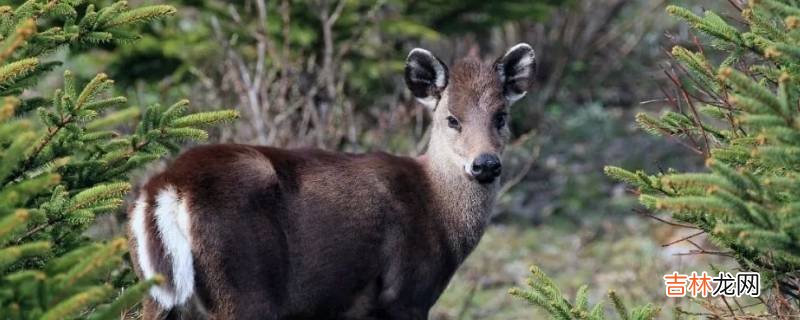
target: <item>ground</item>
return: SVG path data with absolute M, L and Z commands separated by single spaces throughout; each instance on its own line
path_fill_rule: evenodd
M 717 265 L 734 265 L 730 259 L 711 256 L 675 255 L 694 249 L 690 243 L 684 242 L 665 247 L 661 245 L 691 234 L 692 230 L 676 228 L 639 216 L 623 217 L 585 227 L 577 227 L 569 223 L 548 223 L 533 227 L 523 227 L 518 224 L 508 225 L 497 224 L 490 227 L 478 247 L 461 267 L 431 313 L 431 319 L 439 320 L 450 319 L 544 319 L 544 312 L 507 293 L 514 286 L 524 287 L 529 265 L 536 264 L 559 284 L 563 292 L 572 298 L 580 285 L 590 285 L 590 303 L 596 303 L 599 299 L 607 300 L 606 293 L 611 289 L 617 291 L 630 305 L 650 303 L 664 306 L 659 318 L 669 318 L 676 303 L 685 309 L 700 310 L 687 298 L 665 298 L 663 276 L 674 271 L 683 273 L 711 271 L 709 263 Z M 695 242 L 705 246 L 712 246 L 698 237 Z

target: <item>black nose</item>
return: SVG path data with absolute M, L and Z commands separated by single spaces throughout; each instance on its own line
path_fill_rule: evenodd
M 473 161 L 471 168 L 470 173 L 479 183 L 490 183 L 501 174 L 501 164 L 500 160 L 496 155 L 486 154 L 482 154 Z

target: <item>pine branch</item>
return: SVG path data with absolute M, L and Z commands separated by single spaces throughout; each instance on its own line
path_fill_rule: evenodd
M 141 118 L 137 107 L 128 107 L 126 98 L 108 96 L 113 82 L 104 74 L 99 74 L 83 86 L 70 71 L 65 71 L 63 88 L 56 90 L 47 98 L 22 96 L 24 90 L 34 87 L 59 61 L 41 62 L 40 57 L 63 46 L 84 47 L 111 41 L 129 41 L 138 37 L 138 33 L 130 27 L 175 14 L 175 9 L 168 6 L 152 6 L 129 9 L 126 1 L 118 1 L 108 6 L 83 5 L 81 0 L 29 0 L 18 6 L 0 6 L 0 178 L 0 271 L 4 272 L 0 297 L 0 317 L 19 319 L 65 319 L 74 318 L 111 319 L 140 300 L 152 285 L 164 280 L 159 277 L 123 288 L 128 281 L 109 281 L 126 268 L 121 262 L 127 246 L 126 239 L 117 239 L 105 244 L 83 236 L 97 215 L 115 212 L 122 205 L 124 196 L 130 189 L 128 172 L 159 159 L 172 150 L 178 150 L 180 140 L 207 138 L 205 127 L 229 121 L 237 116 L 236 112 L 224 111 L 192 114 L 187 111 L 188 101 L 182 100 L 167 114 L 160 108 L 149 108 Z M 130 134 L 113 131 L 117 124 L 138 122 L 138 130 Z
M 679 240 L 689 242 L 697 248 L 685 254 L 712 254 L 733 257 L 743 270 L 756 271 L 784 283 L 800 281 L 796 272 L 800 267 L 800 248 L 797 244 L 800 239 L 800 187 L 800 107 L 799 57 L 800 23 L 798 3 L 775 0 L 757 0 L 740 10 L 744 19 L 741 32 L 712 11 L 701 17 L 684 8 L 669 6 L 666 11 L 726 46 L 717 46 L 727 58 L 719 63 L 708 59 L 705 52 L 691 52 L 678 46 L 672 49 L 672 58 L 678 62 L 680 73 L 668 75 L 691 109 L 692 117 L 673 112 L 666 112 L 659 118 L 639 114 L 636 119 L 642 128 L 656 135 L 684 138 L 696 145 L 694 135 L 708 133 L 709 148 L 708 171 L 700 173 L 680 173 L 676 172 L 649 174 L 612 167 L 605 170 L 608 175 L 638 188 L 640 203 L 647 208 L 672 214 L 672 220 L 680 221 L 681 225 L 698 229 L 724 250 L 705 250 L 687 237 Z M 783 286 L 766 289 L 774 301 L 788 301 L 796 306 L 797 295 Z M 650 314 L 651 306 L 629 311 L 616 307 L 624 318 Z M 701 122 L 700 113 L 724 120 L 720 122 Z M 744 60 L 743 53 L 749 51 L 759 55 L 745 59 L 751 66 L 733 62 Z M 704 92 L 703 99 L 688 94 L 689 91 Z M 705 105 L 695 112 L 693 101 Z M 681 81 L 682 77 L 698 80 L 690 82 Z

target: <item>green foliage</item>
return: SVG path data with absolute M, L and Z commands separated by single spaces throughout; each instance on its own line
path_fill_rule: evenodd
M 577 319 L 598 320 L 607 319 L 602 302 L 591 306 L 589 302 L 588 287 L 584 285 L 579 288 L 573 302 L 564 297 L 557 285 L 543 272 L 537 266 L 532 266 L 530 270 L 531 274 L 527 281 L 529 289 L 512 288 L 509 293 L 543 309 L 550 315 L 552 319 L 567 320 Z M 610 290 L 608 294 L 618 318 L 622 320 L 647 320 L 654 319 L 661 309 L 651 305 L 639 306 L 629 311 L 617 294 Z
M 73 318 L 112 319 L 137 302 L 152 285 L 162 280 L 158 277 L 137 284 L 121 293 L 111 284 L 125 276 L 119 269 L 127 246 L 124 238 L 102 243 L 88 239 L 82 235 L 98 215 L 118 210 L 129 188 L 128 173 L 179 148 L 177 143 L 187 140 L 204 140 L 208 134 L 201 127 L 233 119 L 237 114 L 228 110 L 187 115 L 187 100 L 165 108 L 155 104 L 145 109 L 134 133 L 124 134 L 113 130 L 115 125 L 135 122 L 139 114 L 136 107 L 117 109 L 127 104 L 125 97 L 110 97 L 113 82 L 103 73 L 83 84 L 69 71 L 64 72 L 63 86 L 47 98 L 23 92 L 35 86 L 59 62 L 42 62 L 43 55 L 65 45 L 81 46 L 110 41 L 130 41 L 137 37 L 130 26 L 173 14 L 175 9 L 168 6 L 151 6 L 129 9 L 124 0 L 100 9 L 91 4 L 82 7 L 82 1 L 44 1 L 30 0 L 15 8 L 0 5 L 0 147 L 0 314 L 5 319 L 68 319 Z M 61 20 L 63 25 L 51 26 Z
M 795 302 L 786 305 L 797 313 L 798 292 L 796 286 L 800 264 L 800 179 L 800 112 L 797 105 L 800 94 L 800 74 L 798 16 L 800 9 L 796 1 L 762 0 L 752 2 L 742 12 L 746 28 L 740 31 L 711 11 L 700 17 L 683 8 L 671 6 L 666 11 L 684 20 L 697 30 L 709 35 L 728 57 L 715 67 L 702 52 L 694 52 L 682 47 L 673 47 L 672 54 L 687 72 L 683 84 L 697 99 L 686 98 L 687 108 L 681 112 L 667 111 L 658 118 L 643 114 L 637 115 L 637 123 L 646 131 L 663 136 L 679 136 L 707 157 L 708 173 L 683 173 L 671 171 L 653 175 L 640 171 L 633 172 L 617 167 L 605 167 L 609 176 L 639 188 L 641 204 L 650 209 L 672 213 L 674 219 L 701 228 L 719 246 L 728 250 L 744 270 L 761 272 L 763 279 L 762 287 Z M 785 306 L 768 308 L 780 314 Z
M 511 0 L 489 1 L 471 0 L 462 1 L 456 0 L 446 0 L 444 1 L 430 1 L 410 2 L 404 9 L 405 15 L 410 17 L 410 20 L 425 25 L 434 30 L 448 34 L 453 34 L 469 32 L 487 32 L 492 28 L 508 21 L 527 19 L 545 19 L 550 11 L 556 6 L 566 2 L 558 0 L 521 2 Z
M 246 63 L 254 65 L 261 58 L 269 78 L 283 76 L 287 69 L 302 74 L 299 81 L 313 81 L 314 76 L 322 72 L 320 65 L 326 54 L 325 32 L 321 30 L 323 7 L 332 12 L 338 12 L 331 26 L 333 51 L 338 76 L 343 78 L 343 89 L 348 99 L 356 100 L 355 106 L 364 109 L 374 106 L 376 99 L 382 99 L 388 94 L 395 94 L 399 87 L 394 76 L 402 72 L 404 59 L 408 49 L 423 42 L 439 41 L 449 36 L 471 33 L 487 34 L 492 28 L 514 21 L 544 20 L 548 12 L 566 1 L 560 0 L 525 2 L 507 0 L 499 1 L 411 1 L 361 0 L 337 2 L 265 0 L 266 18 L 263 27 L 256 1 L 234 1 L 205 0 L 201 1 L 182 1 L 183 7 L 196 13 L 158 25 L 134 45 L 123 46 L 112 58 L 110 70 L 114 70 L 121 84 L 128 87 L 144 79 L 146 84 L 165 79 L 172 85 L 170 91 L 191 90 L 192 85 L 204 87 L 204 83 L 224 78 L 219 62 L 226 60 L 226 48 L 238 53 Z M 259 59 L 259 41 L 266 34 L 267 54 Z M 230 49 L 220 45 L 221 41 L 230 40 Z M 335 11 L 340 2 L 341 10 Z

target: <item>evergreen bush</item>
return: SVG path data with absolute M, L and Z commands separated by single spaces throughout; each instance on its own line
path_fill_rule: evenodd
M 737 28 L 713 12 L 706 12 L 702 18 L 681 7 L 669 6 L 667 11 L 689 23 L 693 28 L 710 36 L 712 47 L 726 54 L 725 59 L 716 64 L 701 50 L 694 51 L 680 46 L 672 48 L 672 54 L 686 72 L 680 84 L 685 102 L 681 110 L 667 111 L 657 118 L 643 113 L 637 115 L 637 123 L 648 132 L 683 139 L 706 156 L 707 172 L 689 173 L 671 171 L 654 174 L 608 166 L 605 171 L 609 176 L 635 186 L 640 195 L 640 202 L 649 210 L 671 212 L 674 219 L 699 228 L 736 260 L 742 271 L 755 271 L 762 275 L 762 289 L 778 288 L 776 295 L 795 301 L 786 305 L 797 312 L 800 277 L 800 158 L 800 47 L 800 7 L 795 1 L 753 0 L 741 13 L 746 28 Z
M 674 220 L 701 230 L 739 264 L 739 271 L 760 273 L 762 293 L 758 300 L 762 310 L 737 305 L 720 308 L 701 302 L 709 311 L 708 316 L 722 318 L 730 316 L 782 318 L 800 314 L 800 146 L 800 2 L 789 0 L 751 0 L 746 7 L 740 9 L 742 20 L 735 22 L 709 10 L 699 16 L 684 8 L 669 5 L 666 12 L 685 21 L 693 28 L 710 37 L 705 46 L 698 43 L 695 49 L 676 46 L 671 50 L 678 72 L 670 74 L 680 95 L 669 99 L 676 109 L 654 117 L 642 112 L 636 116 L 637 125 L 651 134 L 677 139 L 706 159 L 707 171 L 690 173 L 669 170 L 657 173 L 649 173 L 608 166 L 604 169 L 608 176 L 633 186 L 642 205 L 652 211 L 671 213 Z M 544 308 L 555 319 L 601 319 L 602 311 L 587 308 L 584 290 L 580 290 L 576 304 L 569 304 L 550 280 L 534 268 L 530 290 L 512 289 L 512 293 Z M 637 309 L 636 316 L 652 316 L 650 306 Z M 620 319 L 633 319 L 633 313 L 626 313 L 622 307 Z M 618 311 L 619 299 L 611 296 Z M 720 54 L 724 57 L 716 61 L 713 57 Z
M 584 285 L 579 288 L 572 303 L 564 296 L 556 284 L 538 267 L 532 265 L 530 269 L 531 275 L 526 282 L 530 289 L 512 288 L 509 293 L 543 309 L 549 314 L 552 319 L 567 320 L 602 320 L 607 318 L 602 301 L 592 306 L 589 302 L 588 291 L 588 286 Z M 638 306 L 629 311 L 622 299 L 613 291 L 609 291 L 608 296 L 619 319 L 626 320 L 648 320 L 655 319 L 661 309 L 651 305 Z
M 139 107 L 127 106 L 126 98 L 112 95 L 113 82 L 103 73 L 83 84 L 69 71 L 64 72 L 63 87 L 47 96 L 39 96 L 33 88 L 60 63 L 47 60 L 47 55 L 64 46 L 83 48 L 114 41 L 118 42 L 133 41 L 138 37 L 133 26 L 174 14 L 175 8 L 162 5 L 128 8 L 126 1 L 119 1 L 101 9 L 78 0 L 29 0 L 16 7 L 0 5 L 0 319 L 66 319 L 75 318 L 106 319 L 117 318 L 125 309 L 138 302 L 151 285 L 160 281 L 158 277 L 121 289 L 127 280 L 120 266 L 128 246 L 124 238 L 103 242 L 88 239 L 84 233 L 98 215 L 118 211 L 129 188 L 128 173 L 180 148 L 179 142 L 204 140 L 208 136 L 202 127 L 231 119 L 237 116 L 232 110 L 187 114 L 188 101 L 183 100 L 166 107 L 151 105 L 140 114 Z M 123 133 L 115 127 L 137 122 L 135 132 Z

